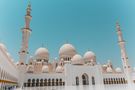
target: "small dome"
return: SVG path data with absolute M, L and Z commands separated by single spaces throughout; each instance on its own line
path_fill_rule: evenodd
M 59 65 L 58 65 L 56 69 L 56 73 L 62 73 L 63 71 L 63 67 Z
M 37 49 L 35 53 L 36 58 L 39 59 L 47 59 L 48 61 L 49 57 L 49 53 L 48 49 L 41 47 Z
M 115 70 L 116 72 L 121 73 L 122 72 L 121 68 L 117 67 Z
M 72 59 L 71 58 L 72 64 L 74 64 L 78 65 L 83 64 L 83 59 L 81 55 L 77 54 L 75 55 L 74 55 Z
M 112 73 L 113 71 L 111 67 L 107 67 L 106 71 L 109 73 Z
M 27 70 L 28 73 L 33 73 L 34 71 L 34 66 L 32 65 L 28 65 Z
M 42 68 L 42 73 L 48 73 L 49 72 L 49 68 L 48 65 L 44 65 Z
M 95 52 L 94 54 L 92 51 L 87 51 L 84 55 L 84 59 L 87 60 L 95 60 L 96 58 Z
M 0 43 L 0 47 L 5 51 L 7 51 L 7 50 L 6 46 L 2 43 Z
M 73 45 L 69 44 L 65 44 L 60 48 L 59 53 L 60 57 L 63 57 L 68 56 L 72 57 L 76 54 L 76 50 Z

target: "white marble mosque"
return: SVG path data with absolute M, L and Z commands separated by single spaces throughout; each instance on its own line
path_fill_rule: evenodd
M 135 85 L 135 68 L 130 67 L 128 58 L 125 47 L 125 42 L 123 39 L 121 29 L 119 23 L 116 24 L 116 26 L 118 37 L 118 44 L 120 47 L 121 55 L 121 59 L 123 67 L 123 68 L 118 67 L 114 68 L 112 63 L 109 60 L 105 65 L 97 64 L 96 55 L 93 51 L 88 51 L 82 56 L 77 53 L 76 49 L 73 45 L 69 43 L 64 43 L 59 50 L 59 58 L 56 60 L 50 60 L 49 50 L 47 48 L 43 47 L 39 47 L 35 52 L 34 56 L 30 57 L 28 63 L 26 63 L 27 55 L 31 53 L 28 52 L 28 44 L 30 35 L 32 31 L 30 28 L 30 22 L 32 18 L 31 13 L 31 5 L 29 4 L 26 10 L 25 21 L 25 26 L 22 30 L 22 43 L 21 48 L 19 52 L 19 60 L 16 64 L 13 60 L 6 47 L 3 43 L 0 43 L 0 88 L 3 90 L 10 89 L 18 87 L 25 88 L 29 88 L 33 87 L 34 88 L 38 87 L 40 88 L 44 87 L 45 88 L 49 86 L 50 87 L 59 87 L 59 86 L 63 87 L 70 86 L 70 87 L 75 86 L 90 86 L 88 87 L 100 85 L 105 86 L 111 85 L 115 87 L 115 86 L 119 85 L 124 86 L 129 85 L 127 84 Z M 50 89 L 45 89 L 48 90 Z M 59 90 L 61 89 L 56 89 Z

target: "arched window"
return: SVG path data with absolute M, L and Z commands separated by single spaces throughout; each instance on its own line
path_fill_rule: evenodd
M 111 84 L 115 84 L 113 82 L 113 78 L 111 78 Z
M 93 75 L 92 78 L 92 85 L 95 85 L 95 79 Z
M 116 84 L 119 84 L 118 79 L 117 77 L 116 80 Z
M 87 74 L 83 74 L 82 77 L 82 84 L 85 85 L 89 85 L 89 78 Z
M 55 84 L 55 82 L 53 78 L 52 80 L 52 86 L 56 85 Z
M 76 77 L 76 85 L 79 85 L 79 77 Z
M 62 79 L 59 79 L 59 85 L 62 86 Z
M 43 86 L 43 79 L 40 79 L 40 86 Z
M 63 86 L 65 86 L 65 82 L 63 82 Z
M 60 85 L 58 83 L 58 79 L 56 79 L 56 86 Z
M 116 81 L 114 77 L 113 81 L 115 85 L 116 83 Z
M 106 77 L 105 80 L 105 84 L 108 84 L 107 79 Z
M 47 86 L 47 79 L 44 79 L 44 86 Z
M 35 85 L 35 79 L 32 79 L 32 87 L 36 86 Z
M 126 81 L 124 77 L 123 80 L 124 84 L 126 84 Z
M 109 77 L 109 84 L 111 84 L 111 79 Z
M 119 77 L 118 80 L 119 84 L 121 84 L 121 79 Z
M 123 84 L 123 78 L 121 78 L 121 84 Z
M 106 77 L 106 84 L 108 84 L 108 79 Z
M 27 85 L 28 84 L 24 83 L 24 87 L 27 87 Z
M 28 79 L 28 87 L 32 86 L 31 85 L 31 79 Z
M 37 79 L 36 82 L 36 86 L 39 86 L 39 79 Z
M 51 79 L 48 79 L 48 86 L 51 86 Z
M 28 82 L 31 82 L 31 79 L 28 79 Z

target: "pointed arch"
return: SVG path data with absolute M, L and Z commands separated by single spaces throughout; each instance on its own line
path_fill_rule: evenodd
M 59 81 L 60 80 L 56 79 L 56 86 L 60 85 L 59 84 L 58 80 Z
M 40 79 L 40 86 L 43 86 L 43 79 Z
M 32 87 L 36 86 L 35 85 L 35 79 L 32 79 Z
M 36 79 L 36 86 L 39 86 L 39 79 Z
M 77 75 L 76 80 L 76 85 L 79 85 L 79 77 Z
M 92 85 L 95 85 L 95 78 L 96 77 L 92 76 Z
M 31 85 L 31 79 L 28 79 L 28 83 L 27 81 L 28 85 L 29 88 Z
M 47 86 L 47 79 L 44 79 L 44 86 Z
M 82 76 L 82 85 L 89 85 L 89 78 L 87 74 L 85 72 Z
M 49 77 L 48 82 L 48 86 L 51 86 L 51 79 Z
M 55 84 L 55 79 L 53 77 L 52 82 L 52 86 L 56 85 Z

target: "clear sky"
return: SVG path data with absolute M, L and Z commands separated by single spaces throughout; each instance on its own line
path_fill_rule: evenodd
M 42 46 L 42 43 L 44 43 L 44 46 L 47 47 L 50 53 L 50 59 L 58 57 L 58 52 L 60 47 L 67 41 L 74 45 L 79 54 L 83 55 L 88 49 L 96 53 L 97 58 L 97 62 L 104 63 L 109 59 L 113 62 L 115 66 L 121 66 L 121 60 L 120 51 L 119 47 L 117 43 L 117 37 L 115 25 L 117 20 L 119 21 L 121 26 L 124 38 L 126 42 L 126 46 L 130 64 L 135 67 L 135 39 L 134 41 L 135 35 L 135 0 L 31 0 L 32 8 L 32 17 L 31 25 L 32 33 L 30 37 L 29 45 L 29 49 L 30 55 L 34 55 L 37 48 Z M 0 42 L 4 43 L 7 47 L 13 58 L 17 61 L 18 59 L 18 51 L 20 50 L 22 37 L 21 29 L 24 25 L 24 16 L 26 12 L 26 8 L 28 4 L 28 0 L 0 0 Z

